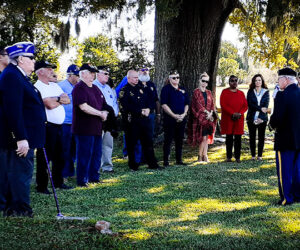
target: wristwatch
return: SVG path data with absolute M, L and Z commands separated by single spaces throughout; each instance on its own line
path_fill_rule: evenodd
M 58 96 L 56 101 L 59 102 L 60 102 L 60 96 Z

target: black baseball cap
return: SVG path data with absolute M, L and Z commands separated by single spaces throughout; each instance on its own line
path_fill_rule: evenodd
M 87 70 L 91 72 L 99 72 L 97 68 L 94 66 L 90 64 L 86 63 L 83 63 L 85 64 L 81 64 L 83 65 L 81 66 L 79 71 Z
M 50 68 L 55 69 L 58 67 L 55 65 L 51 64 L 47 61 L 42 60 L 35 63 L 35 71 L 36 71 L 42 68 Z
M 110 69 L 108 65 L 99 65 L 101 66 L 97 66 L 97 68 L 99 71 L 103 71 L 110 72 Z

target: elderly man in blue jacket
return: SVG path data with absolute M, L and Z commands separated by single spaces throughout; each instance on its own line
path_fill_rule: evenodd
M 276 152 L 276 161 L 278 180 L 280 198 L 279 205 L 288 205 L 300 201 L 300 128 L 300 90 L 297 85 L 296 72 L 289 68 L 283 68 L 278 71 L 278 83 L 280 90 L 277 94 L 274 100 L 274 111 L 270 118 L 270 126 L 275 129 L 275 141 L 274 148 Z
M 34 58 L 34 45 L 30 42 L 20 42 L 6 48 L 11 63 L 5 68 L 0 77 L 0 119 L 2 124 L 0 137 L 1 147 L 5 149 L 7 158 L 5 164 L 1 164 L 0 169 L 0 209 L 4 212 L 4 216 L 25 216 L 32 217 L 33 213 L 30 204 L 30 183 L 32 178 L 33 170 L 34 149 L 43 147 L 45 139 L 45 127 L 46 117 L 43 102 L 39 93 L 34 87 L 28 78 L 34 70 L 35 61 Z

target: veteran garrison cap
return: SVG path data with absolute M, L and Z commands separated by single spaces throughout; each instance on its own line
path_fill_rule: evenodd
M 292 76 L 296 77 L 297 75 L 297 74 L 293 69 L 286 67 L 287 68 L 283 68 L 279 70 L 278 71 L 278 75 L 281 76 L 283 75 L 288 76 Z
M 99 72 L 97 68 L 94 66 L 90 64 L 86 63 L 82 64 L 82 66 L 80 67 L 80 71 L 87 70 L 91 72 Z
M 58 67 L 57 66 L 49 63 L 50 62 L 42 60 L 35 63 L 35 71 L 36 71 L 42 68 L 50 68 L 54 69 Z
M 31 42 L 19 42 L 5 48 L 6 52 L 7 52 L 9 57 L 11 58 L 15 58 L 19 56 L 34 56 L 35 50 L 34 44 Z

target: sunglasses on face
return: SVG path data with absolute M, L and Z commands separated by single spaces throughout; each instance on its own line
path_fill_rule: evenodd
M 0 55 L 4 56 L 8 56 L 8 54 L 6 53 L 0 53 Z
M 200 80 L 205 83 L 209 83 L 209 81 L 207 80 Z
M 176 79 L 180 79 L 179 75 L 178 77 L 171 77 L 171 79 L 176 80 Z
M 237 79 L 231 79 L 230 82 L 237 82 L 239 80 Z
M 144 69 L 140 69 L 140 71 L 145 72 L 145 71 L 149 71 L 149 69 L 147 68 L 142 68 Z

